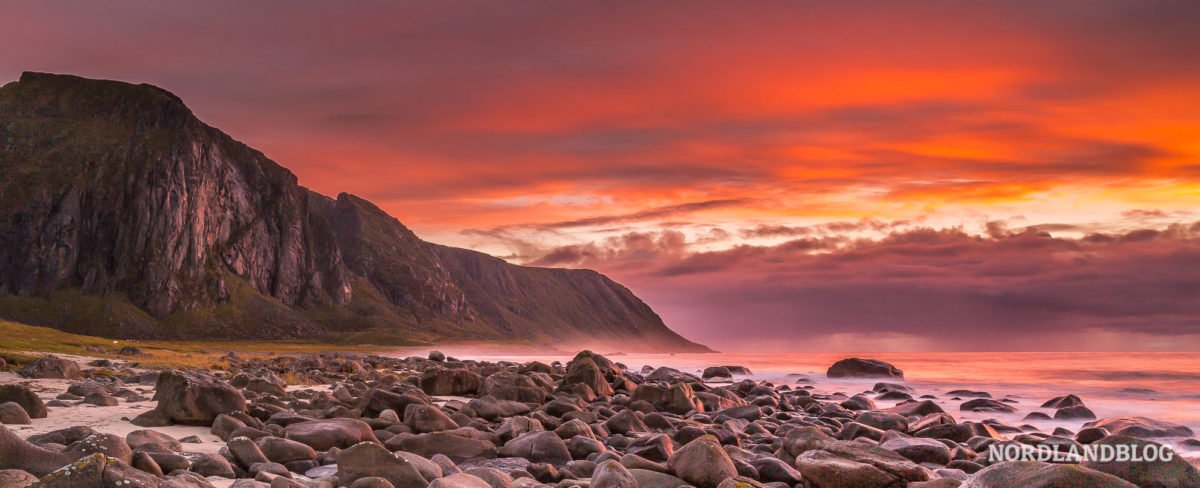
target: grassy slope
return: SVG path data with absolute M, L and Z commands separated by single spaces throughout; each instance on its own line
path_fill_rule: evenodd
M 243 342 L 201 341 L 128 341 L 73 334 L 49 328 L 26 325 L 14 322 L 0 320 L 0 358 L 4 358 L 11 368 L 26 362 L 42 353 L 56 353 L 121 359 L 139 363 L 139 367 L 154 368 L 195 368 L 220 366 L 222 356 L 234 351 L 244 358 L 327 351 L 382 352 L 384 348 L 377 346 L 354 346 L 338 345 L 334 350 L 329 344 L 286 341 L 247 341 Z M 141 356 L 120 356 L 115 353 L 124 346 L 135 346 L 145 354 Z

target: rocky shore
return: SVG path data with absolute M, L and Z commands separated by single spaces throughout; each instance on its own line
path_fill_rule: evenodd
M 824 391 L 819 380 L 798 377 L 779 383 L 750 380 L 748 368 L 719 364 L 694 373 L 663 367 L 634 370 L 603 356 L 583 350 L 567 363 L 459 361 L 439 353 L 407 358 L 334 353 L 251 359 L 228 355 L 216 370 L 148 371 L 131 361 L 93 360 L 46 356 L 0 376 L 0 487 L 207 487 L 496 488 L 540 486 L 611 488 L 744 487 L 869 488 L 930 487 L 1200 487 L 1200 472 L 1184 459 L 1103 461 L 1073 457 L 1086 446 L 1154 446 L 1165 439 L 1195 445 L 1190 428 L 1141 417 L 1097 419 L 1082 399 L 1067 392 L 1040 404 L 1055 413 L 1031 412 L 1027 419 L 1080 420 L 1082 429 L 1045 432 L 1030 424 L 1010 425 L 995 419 L 972 421 L 954 417 L 956 413 L 1020 413 L 1012 400 L 964 389 L 935 396 L 906 385 L 901 369 L 878 360 L 849 358 L 830 366 L 827 378 L 873 378 L 862 391 Z M 1050 449 L 1063 455 L 1052 462 L 996 460 L 993 453 Z

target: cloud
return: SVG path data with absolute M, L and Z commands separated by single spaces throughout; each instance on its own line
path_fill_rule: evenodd
M 1049 335 L 1086 348 L 1090 337 L 1115 333 L 1148 336 L 1198 337 L 1200 330 L 1200 266 L 1200 222 L 1107 235 L 1093 234 L 1081 239 L 1059 238 L 1031 228 L 975 236 L 958 229 L 919 228 L 894 232 L 880 239 L 802 238 L 771 246 L 741 245 L 718 251 L 697 252 L 680 242 L 645 234 L 548 252 L 544 261 L 589 266 L 610 274 L 646 297 L 669 322 L 686 334 L 724 349 L 755 347 L 761 342 L 784 344 L 841 334 L 898 334 L 925 338 L 927 347 L 947 349 L 1037 349 Z
M 675 217 L 701 211 L 736 206 L 743 206 L 750 202 L 744 199 L 726 199 L 686 203 L 649 209 L 627 214 L 597 216 L 580 219 L 540 224 L 531 224 L 527 226 L 543 230 L 553 230 L 641 222 Z

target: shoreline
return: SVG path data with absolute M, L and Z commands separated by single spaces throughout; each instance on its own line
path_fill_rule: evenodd
M 241 358 L 234 354 L 221 369 L 156 375 L 153 370 L 129 365 L 137 362 L 72 355 L 59 358 L 80 368 L 76 379 L 22 378 L 12 371 L 0 372 L 0 384 L 21 385 L 49 406 L 48 415 L 27 425 L 4 426 L 22 440 L 86 426 L 113 443 L 147 428 L 177 440 L 194 436 L 173 452 L 154 456 L 179 456 L 196 466 L 220 457 L 233 466 L 233 476 L 268 482 L 282 476 L 312 487 L 348 474 L 352 463 L 339 455 L 364 441 L 438 465 L 444 477 L 457 470 L 470 477 L 497 471 L 523 486 L 573 486 L 573 480 L 591 480 L 613 472 L 639 479 L 669 476 L 702 487 L 705 476 L 742 477 L 760 484 L 825 476 L 854 477 L 882 462 L 903 464 L 903 472 L 883 471 L 893 481 L 954 486 L 989 470 L 1018 469 L 1017 464 L 988 461 L 991 444 L 1021 453 L 1054 445 L 1082 447 L 1120 437 L 1113 432 L 1085 443 L 1077 438 L 1095 431 L 1089 419 L 1053 420 L 1061 409 L 1035 407 L 1045 399 L 962 389 L 955 391 L 900 377 L 832 377 L 812 371 L 788 375 L 711 364 L 706 369 L 625 364 L 624 359 L 672 358 L 668 355 L 607 356 L 580 352 L 568 362 L 506 362 L 429 353 L 418 356 L 374 355 L 362 353 L 292 354 Z M 224 421 L 242 425 L 234 430 L 252 438 L 309 443 L 315 458 L 258 466 L 231 452 L 235 437 L 216 427 Z M 163 407 L 194 397 L 194 393 L 240 399 L 246 412 L 231 418 L 213 410 L 207 425 L 185 425 L 147 413 L 178 411 Z M 337 420 L 370 427 L 338 445 L 292 432 L 292 425 L 318 424 L 325 430 L 346 428 Z M 1200 446 L 1189 429 L 1188 439 L 1137 436 L 1167 444 L 1194 473 Z M 734 471 L 710 473 L 712 466 L 689 466 L 671 460 L 690 451 L 709 456 L 722 452 Z M 61 400 L 68 389 L 80 384 L 100 385 L 113 406 L 96 406 L 80 400 Z M 1133 433 L 1148 427 L 1187 429 L 1151 419 L 1099 420 Z M 164 377 L 180 378 L 200 389 L 182 397 Z M 204 486 L 230 487 L 236 479 L 205 472 Z M 1088 475 L 1103 476 L 1112 466 L 1088 464 Z M 164 481 L 202 473 L 189 471 L 162 474 Z M 1088 408 L 1078 398 L 1064 397 L 1073 411 Z M 807 447 L 788 450 L 801 430 Z M 76 444 L 42 446 L 72 453 Z M 551 437 L 527 429 L 536 421 Z M 1031 412 L 1043 412 L 1045 419 L 1022 419 Z M 847 462 L 863 464 L 853 470 L 842 470 Z M 27 441 L 14 449 L 35 449 Z M 150 399 L 157 391 L 165 401 Z

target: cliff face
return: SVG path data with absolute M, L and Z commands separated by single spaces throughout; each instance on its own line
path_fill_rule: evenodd
M 702 348 L 669 331 L 652 310 L 621 286 L 591 271 L 524 268 L 485 255 L 425 243 L 404 226 L 365 200 L 344 193 L 333 200 L 298 186 L 295 175 L 258 152 L 197 120 L 179 98 L 157 87 L 26 72 L 19 81 L 0 87 L 0 317 L 54 326 L 78 332 L 141 337 L 285 338 L 381 329 L 393 337 L 642 340 L 649 349 L 688 350 Z

